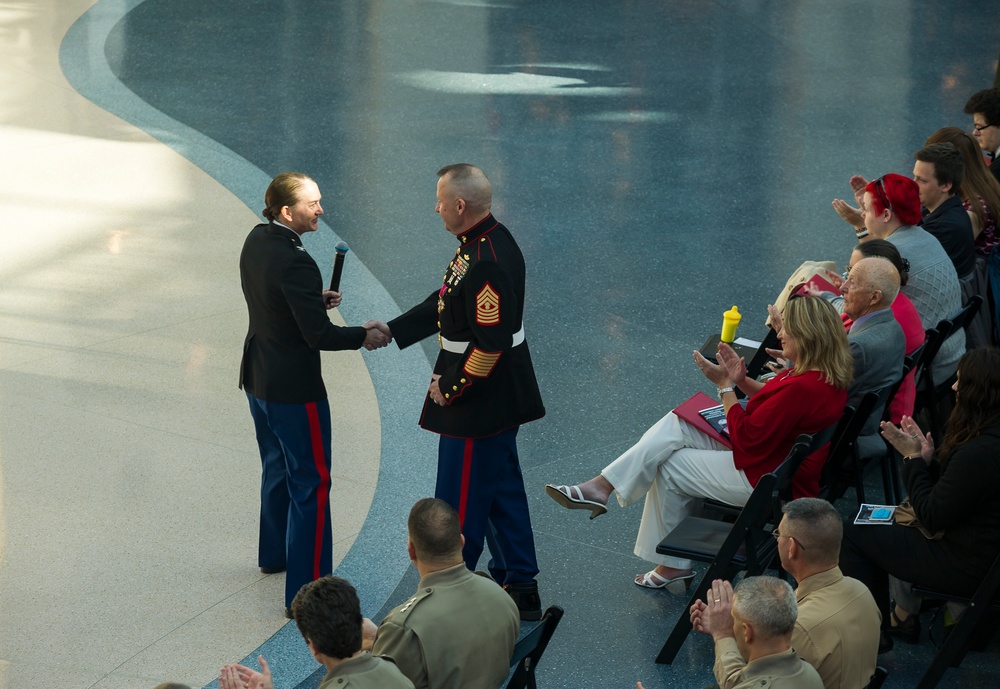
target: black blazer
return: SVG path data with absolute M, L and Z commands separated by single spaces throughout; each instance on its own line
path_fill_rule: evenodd
M 249 313 L 249 328 L 245 339 L 239 381 L 240 388 L 262 400 L 281 403 L 303 403 L 326 399 L 327 395 L 321 375 L 320 350 L 348 350 L 361 348 L 366 335 L 364 327 L 339 327 L 330 322 L 322 298 L 323 287 L 321 274 L 315 262 L 302 245 L 300 236 L 286 227 L 271 223 L 258 225 L 249 233 L 240 256 L 241 282 Z

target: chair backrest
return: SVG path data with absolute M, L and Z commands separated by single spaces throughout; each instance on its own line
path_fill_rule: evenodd
M 813 452 L 821 447 L 833 437 L 838 424 L 834 425 L 815 434 L 801 434 L 797 438 L 785 459 L 774 471 L 776 483 L 775 490 L 777 497 L 783 500 L 790 500 L 793 480 L 797 472 L 806 458 Z
M 780 348 L 780 342 L 774 329 L 768 327 L 768 331 L 756 353 L 750 361 L 746 362 L 747 376 L 756 379 L 761 373 L 765 371 L 764 366 L 767 361 L 770 360 L 770 355 L 767 354 L 766 349 L 776 349 Z
M 865 424 L 878 403 L 880 392 L 867 392 L 858 403 L 857 408 L 846 406 L 835 439 L 831 444 L 830 450 L 823 468 L 821 482 L 823 486 L 821 496 L 832 502 L 842 496 L 848 485 L 850 485 L 856 458 L 854 451 L 858 438 Z
M 918 366 L 923 356 L 926 346 L 926 341 L 909 354 L 904 357 L 902 372 L 899 380 L 889 388 L 884 407 L 882 417 L 882 421 L 889 421 L 891 418 L 890 408 L 896 395 L 901 387 L 908 374 Z
M 949 319 L 952 324 L 953 328 L 952 332 L 968 326 L 968 325 L 976 315 L 983 302 L 982 296 L 974 294 L 957 314 Z
M 538 625 L 523 638 L 516 643 L 511 660 L 511 667 L 515 669 L 510 679 L 506 685 L 506 689 L 536 689 L 535 669 L 564 613 L 561 607 L 553 605 L 546 609 Z

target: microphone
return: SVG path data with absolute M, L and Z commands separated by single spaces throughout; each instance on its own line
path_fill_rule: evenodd
M 329 288 L 330 291 L 340 291 L 340 284 L 345 257 L 349 249 L 348 245 L 343 241 L 339 241 L 335 247 L 336 254 L 333 268 L 333 272 Z

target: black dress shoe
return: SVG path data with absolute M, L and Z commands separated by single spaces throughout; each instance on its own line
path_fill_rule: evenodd
M 877 654 L 881 655 L 890 651 L 893 649 L 894 645 L 893 639 L 883 631 L 880 634 Z
M 506 584 L 504 588 L 514 601 L 518 608 L 519 612 L 519 616 L 522 621 L 536 621 L 540 620 L 542 616 L 542 612 L 537 582 L 533 581 L 532 582 Z
M 280 573 L 286 571 L 285 565 L 280 567 L 261 567 L 260 569 L 261 573 L 266 574 L 273 574 Z

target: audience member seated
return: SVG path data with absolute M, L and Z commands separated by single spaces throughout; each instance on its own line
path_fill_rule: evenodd
M 915 644 L 919 637 L 919 602 L 908 595 L 898 595 L 890 605 L 889 577 L 941 591 L 971 596 L 1000 551 L 1000 502 L 994 498 L 1000 477 L 1000 350 L 992 348 L 973 349 L 962 357 L 955 386 L 956 404 L 948 421 L 940 449 L 936 451 L 931 436 L 923 433 L 911 417 L 904 417 L 901 425 L 883 424 L 883 435 L 904 457 L 902 477 L 920 526 L 846 524 L 841 564 L 845 573 L 867 584 L 881 610 L 883 631 Z M 886 650 L 891 647 L 891 639 L 887 639 Z
M 571 486 L 546 485 L 546 492 L 563 507 L 590 510 L 593 517 L 606 512 L 606 503 L 614 490 L 622 507 L 646 499 L 634 553 L 658 566 L 634 579 L 636 585 L 661 589 L 673 581 L 684 580 L 688 585 L 693 575 L 690 561 L 656 554 L 656 545 L 694 509 L 701 498 L 710 498 L 734 505 L 744 505 L 760 477 L 778 467 L 800 434 L 820 431 L 839 421 L 846 403 L 852 363 L 845 332 L 837 312 L 827 301 L 813 296 L 789 300 L 785 309 L 783 326 L 778 333 L 784 357 L 795 362 L 794 368 L 780 373 L 764 385 L 746 376 L 746 365 L 727 344 L 719 344 L 719 366 L 694 352 L 695 363 L 718 390 L 725 410 L 732 449 L 696 429 L 671 412 L 649 429 L 637 443 L 588 482 Z M 794 491 L 797 496 L 816 496 L 827 448 L 822 448 L 805 460 L 795 477 Z M 732 389 L 735 384 L 750 398 L 744 410 Z
M 946 127 L 938 130 L 927 139 L 926 145 L 938 143 L 951 143 L 961 152 L 964 168 L 964 173 L 960 187 L 960 193 L 964 207 L 970 216 L 977 254 L 987 257 L 995 245 L 1000 244 L 1000 234 L 995 223 L 1000 219 L 1000 183 L 992 175 L 975 138 L 957 127 Z
M 862 177 L 851 177 L 851 184 L 864 211 L 860 213 L 839 198 L 833 201 L 834 209 L 848 222 L 855 226 L 858 239 L 863 243 L 874 238 L 885 239 L 894 245 L 909 264 L 909 279 L 903 291 L 917 309 L 925 330 L 936 327 L 939 322 L 957 314 L 962 308 L 961 288 L 954 266 L 939 242 L 931 235 L 915 225 L 921 218 L 917 182 L 899 175 L 890 173 L 865 185 Z M 959 359 L 965 350 L 965 333 L 961 329 L 944 342 L 931 365 L 934 381 L 946 381 L 953 375 Z M 864 223 L 859 230 L 857 223 Z
M 464 542 L 457 513 L 447 502 L 429 498 L 418 501 L 411 510 L 408 522 L 408 553 L 421 578 L 416 594 L 389 613 L 377 629 L 370 620 L 365 620 L 365 646 L 377 655 L 390 657 L 418 689 L 458 689 L 462 687 L 496 688 L 501 686 L 509 674 L 510 662 L 520 626 L 518 609 L 513 599 L 488 574 L 468 571 L 462 556 Z
M 782 568 L 798 582 L 795 594 L 798 605 L 798 615 L 791 642 L 798 655 L 817 670 L 826 689 L 863 689 L 875 671 L 879 640 L 880 614 L 871 593 L 861 582 L 843 575 L 838 567 L 843 529 L 840 515 L 829 502 L 815 498 L 802 498 L 785 504 L 784 515 L 775 532 Z
M 904 334 L 906 356 L 912 354 L 925 341 L 925 333 L 918 312 L 903 291 L 908 279 L 908 263 L 902 258 L 894 245 L 883 239 L 872 239 L 856 246 L 851 255 L 845 277 L 850 274 L 855 265 L 864 258 L 879 257 L 889 260 L 895 269 L 900 283 L 900 290 L 892 302 L 891 309 Z M 911 370 L 897 392 L 890 405 L 890 418 L 897 424 L 903 415 L 912 415 L 915 399 L 915 387 L 914 380 L 915 370 Z M 823 293 L 839 310 L 843 311 L 843 296 L 839 296 Z M 843 284 L 843 280 L 830 274 L 830 282 L 839 288 Z M 854 322 L 845 315 L 845 325 L 849 331 Z
M 413 689 L 413 685 L 400 671 L 391 660 L 375 657 L 362 649 L 362 617 L 357 592 L 345 579 L 329 576 L 325 576 L 303 586 L 293 600 L 291 607 L 294 619 L 312 655 L 328 671 L 318 689 L 332 689 L 336 686 L 348 686 L 354 689 Z M 260 655 L 261 673 L 237 664 L 223 666 L 219 681 L 220 689 L 274 689 L 270 667 Z
M 977 140 L 982 150 L 991 160 L 990 170 L 994 177 L 1000 182 L 1000 162 L 997 158 L 1000 153 L 1000 87 L 981 90 L 968 99 L 963 112 L 972 116 L 974 125 L 972 134 Z
M 873 435 L 877 433 L 889 387 L 899 381 L 905 354 L 905 336 L 890 307 L 899 292 L 899 273 L 889 260 L 879 257 L 872 257 L 853 262 L 840 285 L 844 313 L 851 321 L 848 340 L 853 361 L 853 380 L 848 392 L 848 405 L 856 406 L 865 394 L 876 391 L 881 398 L 861 431 L 861 435 Z M 820 294 L 826 298 L 835 296 L 825 292 Z
M 923 208 L 921 227 L 937 238 L 954 264 L 958 278 L 963 279 L 975 270 L 975 246 L 970 218 L 965 210 L 959 193 L 964 175 L 964 167 L 961 154 L 955 146 L 949 143 L 940 143 L 924 147 L 914 154 L 915 161 L 913 177 L 918 186 L 920 202 Z
M 816 669 L 797 655 L 792 643 L 798 611 L 795 595 L 788 583 L 775 577 L 755 576 L 743 579 L 734 590 L 727 581 L 715 580 L 707 594 L 706 601 L 692 608 L 691 621 L 695 630 L 712 636 L 715 646 L 714 674 L 720 689 L 819 689 L 825 686 Z

